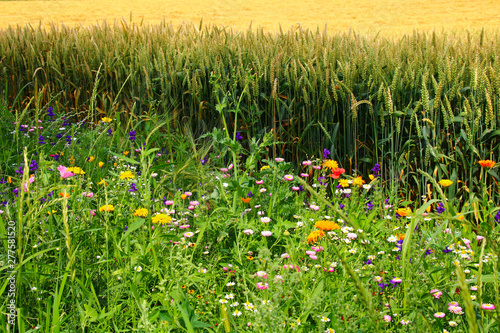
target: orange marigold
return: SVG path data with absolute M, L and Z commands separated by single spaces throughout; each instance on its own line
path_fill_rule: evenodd
M 486 167 L 490 168 L 494 167 L 496 163 L 494 161 L 490 160 L 481 160 L 478 162 L 482 167 Z
M 313 243 L 317 241 L 324 236 L 324 232 L 321 230 L 314 230 L 308 235 L 307 239 L 308 243 Z
M 401 216 L 402 217 L 407 216 L 410 212 L 411 214 L 411 209 L 409 208 L 400 208 L 396 210 L 397 214 Z
M 339 167 L 338 163 L 336 161 L 329 159 L 327 160 L 325 160 L 322 164 L 323 167 L 328 169 L 335 170 Z
M 319 229 L 324 231 L 328 231 L 338 229 L 340 229 L 340 226 L 336 223 L 331 221 L 325 220 L 320 220 L 315 223 L 315 227 Z

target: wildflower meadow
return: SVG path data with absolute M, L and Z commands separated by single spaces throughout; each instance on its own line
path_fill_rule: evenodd
M 499 114 L 500 65 L 495 50 L 500 40 L 497 35 L 471 35 L 458 42 L 445 36 L 415 34 L 397 42 L 293 32 L 276 36 L 254 33 L 238 36 L 218 31 L 140 31 L 134 28 L 105 27 L 90 40 L 83 29 L 56 31 L 10 29 L 0 32 L 1 123 L 0 184 L 0 263 L 0 326 L 7 332 L 500 332 L 498 257 L 500 239 Z M 127 51 L 95 57 L 110 39 Z M 167 36 L 173 43 L 162 50 L 151 46 Z M 279 41 L 281 49 L 265 47 Z M 132 50 L 129 41 L 142 45 Z

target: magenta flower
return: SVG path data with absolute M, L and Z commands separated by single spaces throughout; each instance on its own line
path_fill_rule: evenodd
M 433 315 L 437 318 L 443 318 L 445 317 L 445 313 L 441 312 L 438 312 Z
M 286 175 L 285 174 L 284 179 L 288 181 L 292 181 L 294 178 L 294 176 L 292 175 Z

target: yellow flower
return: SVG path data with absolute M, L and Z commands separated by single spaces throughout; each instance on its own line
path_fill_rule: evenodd
M 86 173 L 80 168 L 78 167 L 70 167 L 66 169 L 68 170 L 66 171 L 69 171 L 73 173 L 74 174 L 80 174 L 82 175 Z
M 103 168 L 102 167 L 104 164 L 105 163 L 100 161 L 98 164 L 99 168 Z
M 12 183 L 12 180 L 10 176 L 8 177 L 7 178 L 7 183 Z
M 481 160 L 478 162 L 482 167 L 486 167 L 490 168 L 494 167 L 496 163 L 494 161 L 490 160 Z
M 362 180 L 362 176 L 357 176 L 359 177 L 354 178 L 353 183 L 353 185 L 361 186 L 365 183 L 363 179 Z
M 183 200 L 187 198 L 187 195 L 186 194 L 182 194 L 181 197 Z
M 266 166 L 261 167 L 260 171 L 267 170 L 265 169 L 270 169 L 270 166 L 266 165 Z
M 95 158 L 94 156 L 89 156 L 91 157 L 87 158 L 88 163 L 89 162 L 93 162 Z
M 134 174 L 130 171 L 123 171 L 125 172 L 121 172 L 119 178 L 121 180 L 125 179 L 129 180 L 130 179 L 135 178 Z
M 324 232 L 321 230 L 314 230 L 308 235 L 307 240 L 308 243 L 313 243 L 315 242 L 324 236 Z
M 339 166 L 337 162 L 333 160 L 329 159 L 327 160 L 325 160 L 322 164 L 323 167 L 332 170 L 336 170 Z
M 372 181 L 376 178 L 371 174 L 369 174 L 369 178 L 371 182 Z
M 135 209 L 134 216 L 142 217 L 146 217 L 148 214 L 148 210 L 145 208 L 140 208 L 136 210 Z
M 447 187 L 453 184 L 453 181 L 452 181 L 448 179 L 443 179 L 439 181 L 438 184 L 444 187 Z
M 247 256 L 247 259 L 250 260 L 254 260 L 254 257 L 252 256 Z
M 123 153 L 126 157 L 129 153 L 129 151 L 124 151 Z
M 165 214 L 158 214 L 152 217 L 152 223 L 163 224 L 161 225 L 171 223 L 172 219 L 169 215 Z
M 403 217 L 409 215 L 407 214 L 411 213 L 411 209 L 407 207 L 408 208 L 401 208 L 397 209 L 396 213 L 401 216 Z
M 108 212 L 114 211 L 114 206 L 112 205 L 105 205 L 99 208 L 100 213 L 101 212 L 103 211 Z
M 108 184 L 109 183 L 105 182 L 102 178 L 100 182 L 98 182 L 98 185 L 102 185 L 107 186 Z
M 338 229 L 340 229 L 340 226 L 336 223 L 331 221 L 325 220 L 320 220 L 322 221 L 318 221 L 315 223 L 315 227 L 321 230 L 326 231 Z
M 104 117 L 100 120 L 103 122 L 108 123 L 112 121 L 112 119 L 108 117 Z
M 349 183 L 347 179 L 341 179 L 340 178 L 339 183 L 343 188 L 348 187 L 349 187 Z

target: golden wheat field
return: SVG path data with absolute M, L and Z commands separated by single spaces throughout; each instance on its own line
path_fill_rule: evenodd
M 162 22 L 171 23 L 175 26 L 184 23 L 193 23 L 198 26 L 202 19 L 204 24 L 228 27 L 238 30 L 261 27 L 267 32 L 279 31 L 280 25 L 284 31 L 299 26 L 312 30 L 327 28 L 329 33 L 353 30 L 360 33 L 377 33 L 391 35 L 410 33 L 415 30 L 424 31 L 474 30 L 482 28 L 489 30 L 497 30 L 500 26 L 500 1 L 496 0 L 292 0 L 280 1 L 258 0 L 147 0 L 134 1 L 118 0 L 24 1 L 0 1 L 0 30 L 12 26 L 24 26 L 28 24 L 34 27 L 41 25 L 45 27 L 55 23 L 71 26 L 86 26 L 104 22 L 111 23 L 124 20 L 125 22 L 155 24 Z

